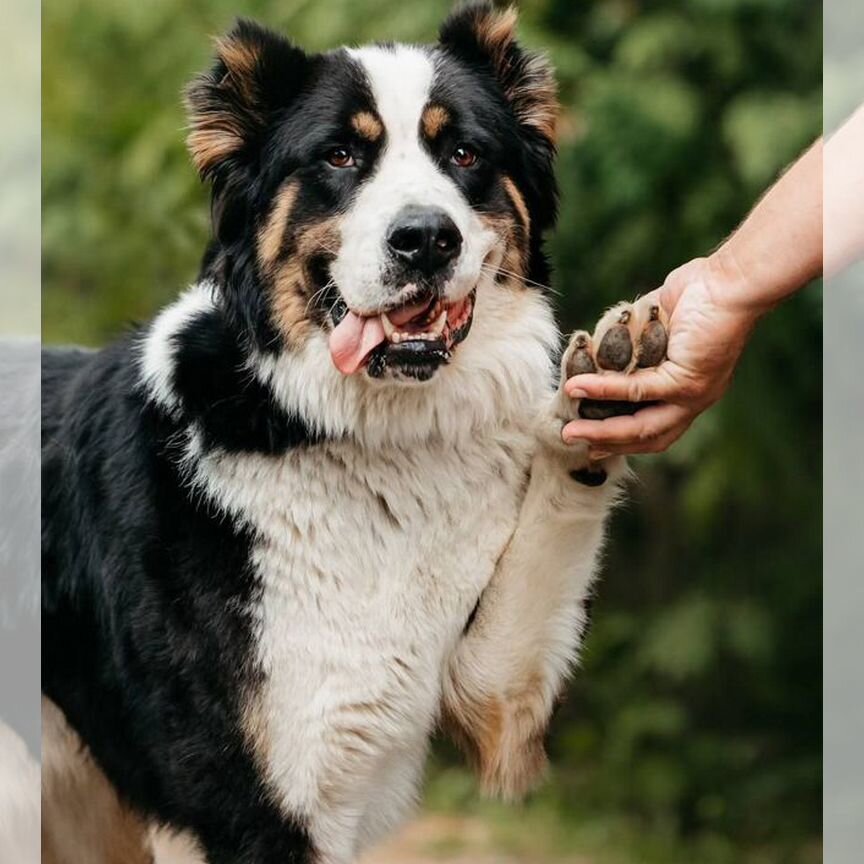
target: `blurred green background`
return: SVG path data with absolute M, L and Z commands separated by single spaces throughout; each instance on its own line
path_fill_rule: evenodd
M 763 322 L 753 338 L 730 393 L 666 456 L 640 461 L 630 502 L 615 516 L 584 663 L 552 728 L 550 782 L 520 807 L 483 803 L 456 755 L 442 742 L 433 761 L 424 816 L 384 861 L 545 862 L 759 863 L 819 861 L 821 813 L 821 304 L 819 286 L 811 286 Z M 821 5 L 813 0 L 527 0 L 521 3 L 523 40 L 550 52 L 558 69 L 564 108 L 559 169 L 563 203 L 560 225 L 551 242 L 562 327 L 588 326 L 606 304 L 658 285 L 669 270 L 718 244 L 777 175 L 821 130 Z M 185 154 L 180 87 L 209 60 L 209 37 L 226 29 L 237 14 L 255 16 L 312 49 L 377 39 L 430 41 L 450 2 L 438 0 L 48 0 L 44 4 L 43 318 L 45 340 L 102 344 L 131 321 L 145 319 L 194 277 L 207 233 L 208 203 Z

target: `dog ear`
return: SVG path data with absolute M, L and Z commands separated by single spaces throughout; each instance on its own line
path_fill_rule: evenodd
M 226 168 L 242 162 L 259 144 L 275 111 L 287 106 L 303 85 L 310 63 L 306 54 L 283 37 L 251 21 L 241 19 L 227 35 L 216 40 L 216 59 L 212 68 L 192 81 L 185 94 L 190 129 L 186 143 L 202 179 L 214 179 Z
M 494 73 L 520 124 L 538 133 L 551 145 L 555 144 L 558 109 L 557 88 L 552 68 L 544 55 L 527 52 L 516 41 L 517 10 L 513 6 L 498 10 L 490 1 L 466 5 L 452 13 L 442 26 L 440 32 L 440 43 L 444 48 L 471 65 L 488 67 Z

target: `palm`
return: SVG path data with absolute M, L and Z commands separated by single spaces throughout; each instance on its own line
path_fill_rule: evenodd
M 728 383 L 750 328 L 750 319 L 723 302 L 729 287 L 721 285 L 703 258 L 689 263 L 671 274 L 659 292 L 660 302 L 669 315 L 669 342 L 667 350 L 668 359 L 663 369 L 683 391 L 684 396 L 698 395 L 699 401 L 709 404 L 719 398 Z

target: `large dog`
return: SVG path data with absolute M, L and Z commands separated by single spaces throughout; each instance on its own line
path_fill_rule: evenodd
M 619 458 L 589 465 L 586 446 L 561 444 L 561 425 L 579 409 L 558 386 L 560 375 L 600 367 L 626 371 L 660 361 L 666 344 L 657 310 L 622 304 L 605 315 L 594 334 L 575 333 L 557 367 L 558 336 L 547 296 L 543 233 L 555 222 L 555 86 L 548 64 L 516 44 L 513 12 L 476 4 L 453 13 L 433 46 L 380 45 L 310 56 L 272 32 L 245 21 L 219 42 L 215 66 L 188 89 L 191 155 L 213 191 L 213 239 L 200 280 L 145 328 L 99 352 L 46 351 L 43 380 L 44 643 L 46 856 L 62 862 L 147 861 L 146 832 L 152 823 L 189 833 L 212 864 L 346 863 L 401 820 L 416 799 L 430 734 L 439 721 L 465 746 L 488 790 L 516 797 L 544 768 L 543 732 L 586 625 L 585 607 L 607 514 L 626 468 Z M 89 812 L 99 809 L 100 824 L 86 829 Z

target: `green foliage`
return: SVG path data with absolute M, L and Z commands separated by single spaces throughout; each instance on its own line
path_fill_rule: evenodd
M 640 460 L 632 501 L 614 520 L 584 665 L 553 727 L 553 781 L 515 822 L 508 807 L 481 810 L 507 827 L 513 845 L 530 849 L 553 835 L 622 853 L 618 861 L 789 862 L 812 860 L 820 822 L 820 538 L 820 298 L 814 286 L 763 321 L 752 340 L 731 392 L 665 457 Z M 670 269 L 713 248 L 740 220 L 767 184 L 820 132 L 821 29 L 819 5 L 805 0 L 533 0 L 521 3 L 525 41 L 549 50 L 558 68 L 564 107 L 559 174 L 562 190 L 561 222 L 551 243 L 563 326 L 585 326 L 609 303 L 656 286 Z M 375 38 L 430 40 L 449 3 L 444 0 L 246 0 L 148 0 L 47 0 L 44 9 L 44 328 L 48 340 L 104 342 L 129 320 L 145 318 L 194 276 L 207 231 L 207 204 L 184 150 L 180 88 L 208 59 L 207 36 L 223 31 L 237 13 L 260 18 L 314 49 Z M 446 748 L 432 787 L 439 806 L 482 808 Z

